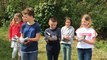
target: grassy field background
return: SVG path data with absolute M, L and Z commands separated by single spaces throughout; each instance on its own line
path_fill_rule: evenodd
M 10 42 L 8 40 L 8 29 L 6 28 L 0 28 L 0 60 L 11 60 L 11 55 L 12 49 L 10 47 Z M 107 41 L 102 40 L 98 41 L 100 40 L 97 40 L 95 46 L 94 50 L 93 48 L 93 53 L 92 60 L 107 60 Z M 39 41 L 39 53 L 38 60 L 47 60 L 46 52 L 46 48 L 45 50 L 46 46 L 45 48 L 46 44 L 43 37 L 41 37 L 41 39 Z M 72 45 L 72 53 L 71 57 L 72 55 L 72 60 L 78 60 L 78 58 L 76 46 L 77 42 L 75 40 Z M 60 51 L 59 60 L 62 60 L 62 54 L 60 49 Z M 17 56 L 16 59 L 17 60 Z

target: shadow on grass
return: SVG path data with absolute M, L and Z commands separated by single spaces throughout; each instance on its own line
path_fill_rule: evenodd
M 47 52 L 45 51 L 38 51 L 39 54 L 43 54 Z

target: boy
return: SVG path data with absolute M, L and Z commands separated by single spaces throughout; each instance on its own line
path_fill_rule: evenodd
M 61 36 L 61 32 L 59 28 L 57 28 L 57 19 L 54 17 L 52 17 L 50 18 L 48 23 L 50 27 L 46 29 L 44 33 L 45 37 L 45 41 L 47 42 L 46 48 L 47 52 L 47 56 L 48 60 L 58 60 L 58 58 L 60 50 L 60 42 Z
M 38 52 L 38 41 L 40 38 L 41 33 L 40 35 L 41 30 L 40 27 L 38 23 L 33 20 L 35 20 L 34 15 L 34 10 L 31 8 L 27 8 L 25 9 L 24 9 L 22 13 L 23 15 L 23 17 L 26 21 L 27 22 L 22 25 L 21 34 L 21 38 L 28 38 L 27 41 L 22 44 L 21 45 L 21 60 L 37 60 Z

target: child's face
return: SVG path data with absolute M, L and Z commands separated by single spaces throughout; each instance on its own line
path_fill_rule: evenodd
M 53 22 L 50 20 L 49 19 L 49 24 L 50 28 L 55 29 L 57 25 L 57 22 Z
M 65 23 L 66 26 L 69 27 L 71 23 L 71 21 L 70 20 L 66 20 Z
M 14 20 L 17 22 L 20 22 L 21 20 L 18 16 L 14 16 Z
M 81 23 L 83 27 L 88 27 L 89 23 L 89 21 L 86 21 L 83 17 L 82 19 L 82 23 Z
M 26 18 L 24 17 L 22 17 L 23 21 L 23 22 L 27 22 Z
M 30 21 L 30 17 L 32 17 L 27 14 L 23 14 L 23 17 L 22 17 L 25 22 L 26 20 L 26 22 Z

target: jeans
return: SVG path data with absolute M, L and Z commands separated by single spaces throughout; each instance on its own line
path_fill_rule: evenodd
M 13 47 L 12 58 L 15 58 L 18 51 L 18 56 L 20 56 L 20 44 L 16 43 L 18 42 L 13 42 L 12 40 L 11 45 L 12 49 Z
M 12 54 L 12 58 L 15 58 L 17 53 L 18 48 L 16 47 L 14 47 L 13 50 Z
M 60 44 L 59 44 L 56 46 L 51 46 L 47 44 L 46 47 L 47 52 L 47 56 L 48 60 L 58 60 L 58 58 L 60 50 Z
M 21 60 L 38 60 L 37 57 L 38 55 L 38 51 L 32 52 L 25 52 L 21 51 Z
M 71 44 L 66 44 L 62 43 L 61 46 L 62 50 L 63 60 L 71 60 Z
M 83 49 L 79 48 L 77 49 L 78 51 L 78 56 L 79 60 L 91 60 L 92 56 L 92 49 L 91 48 L 87 49 Z

